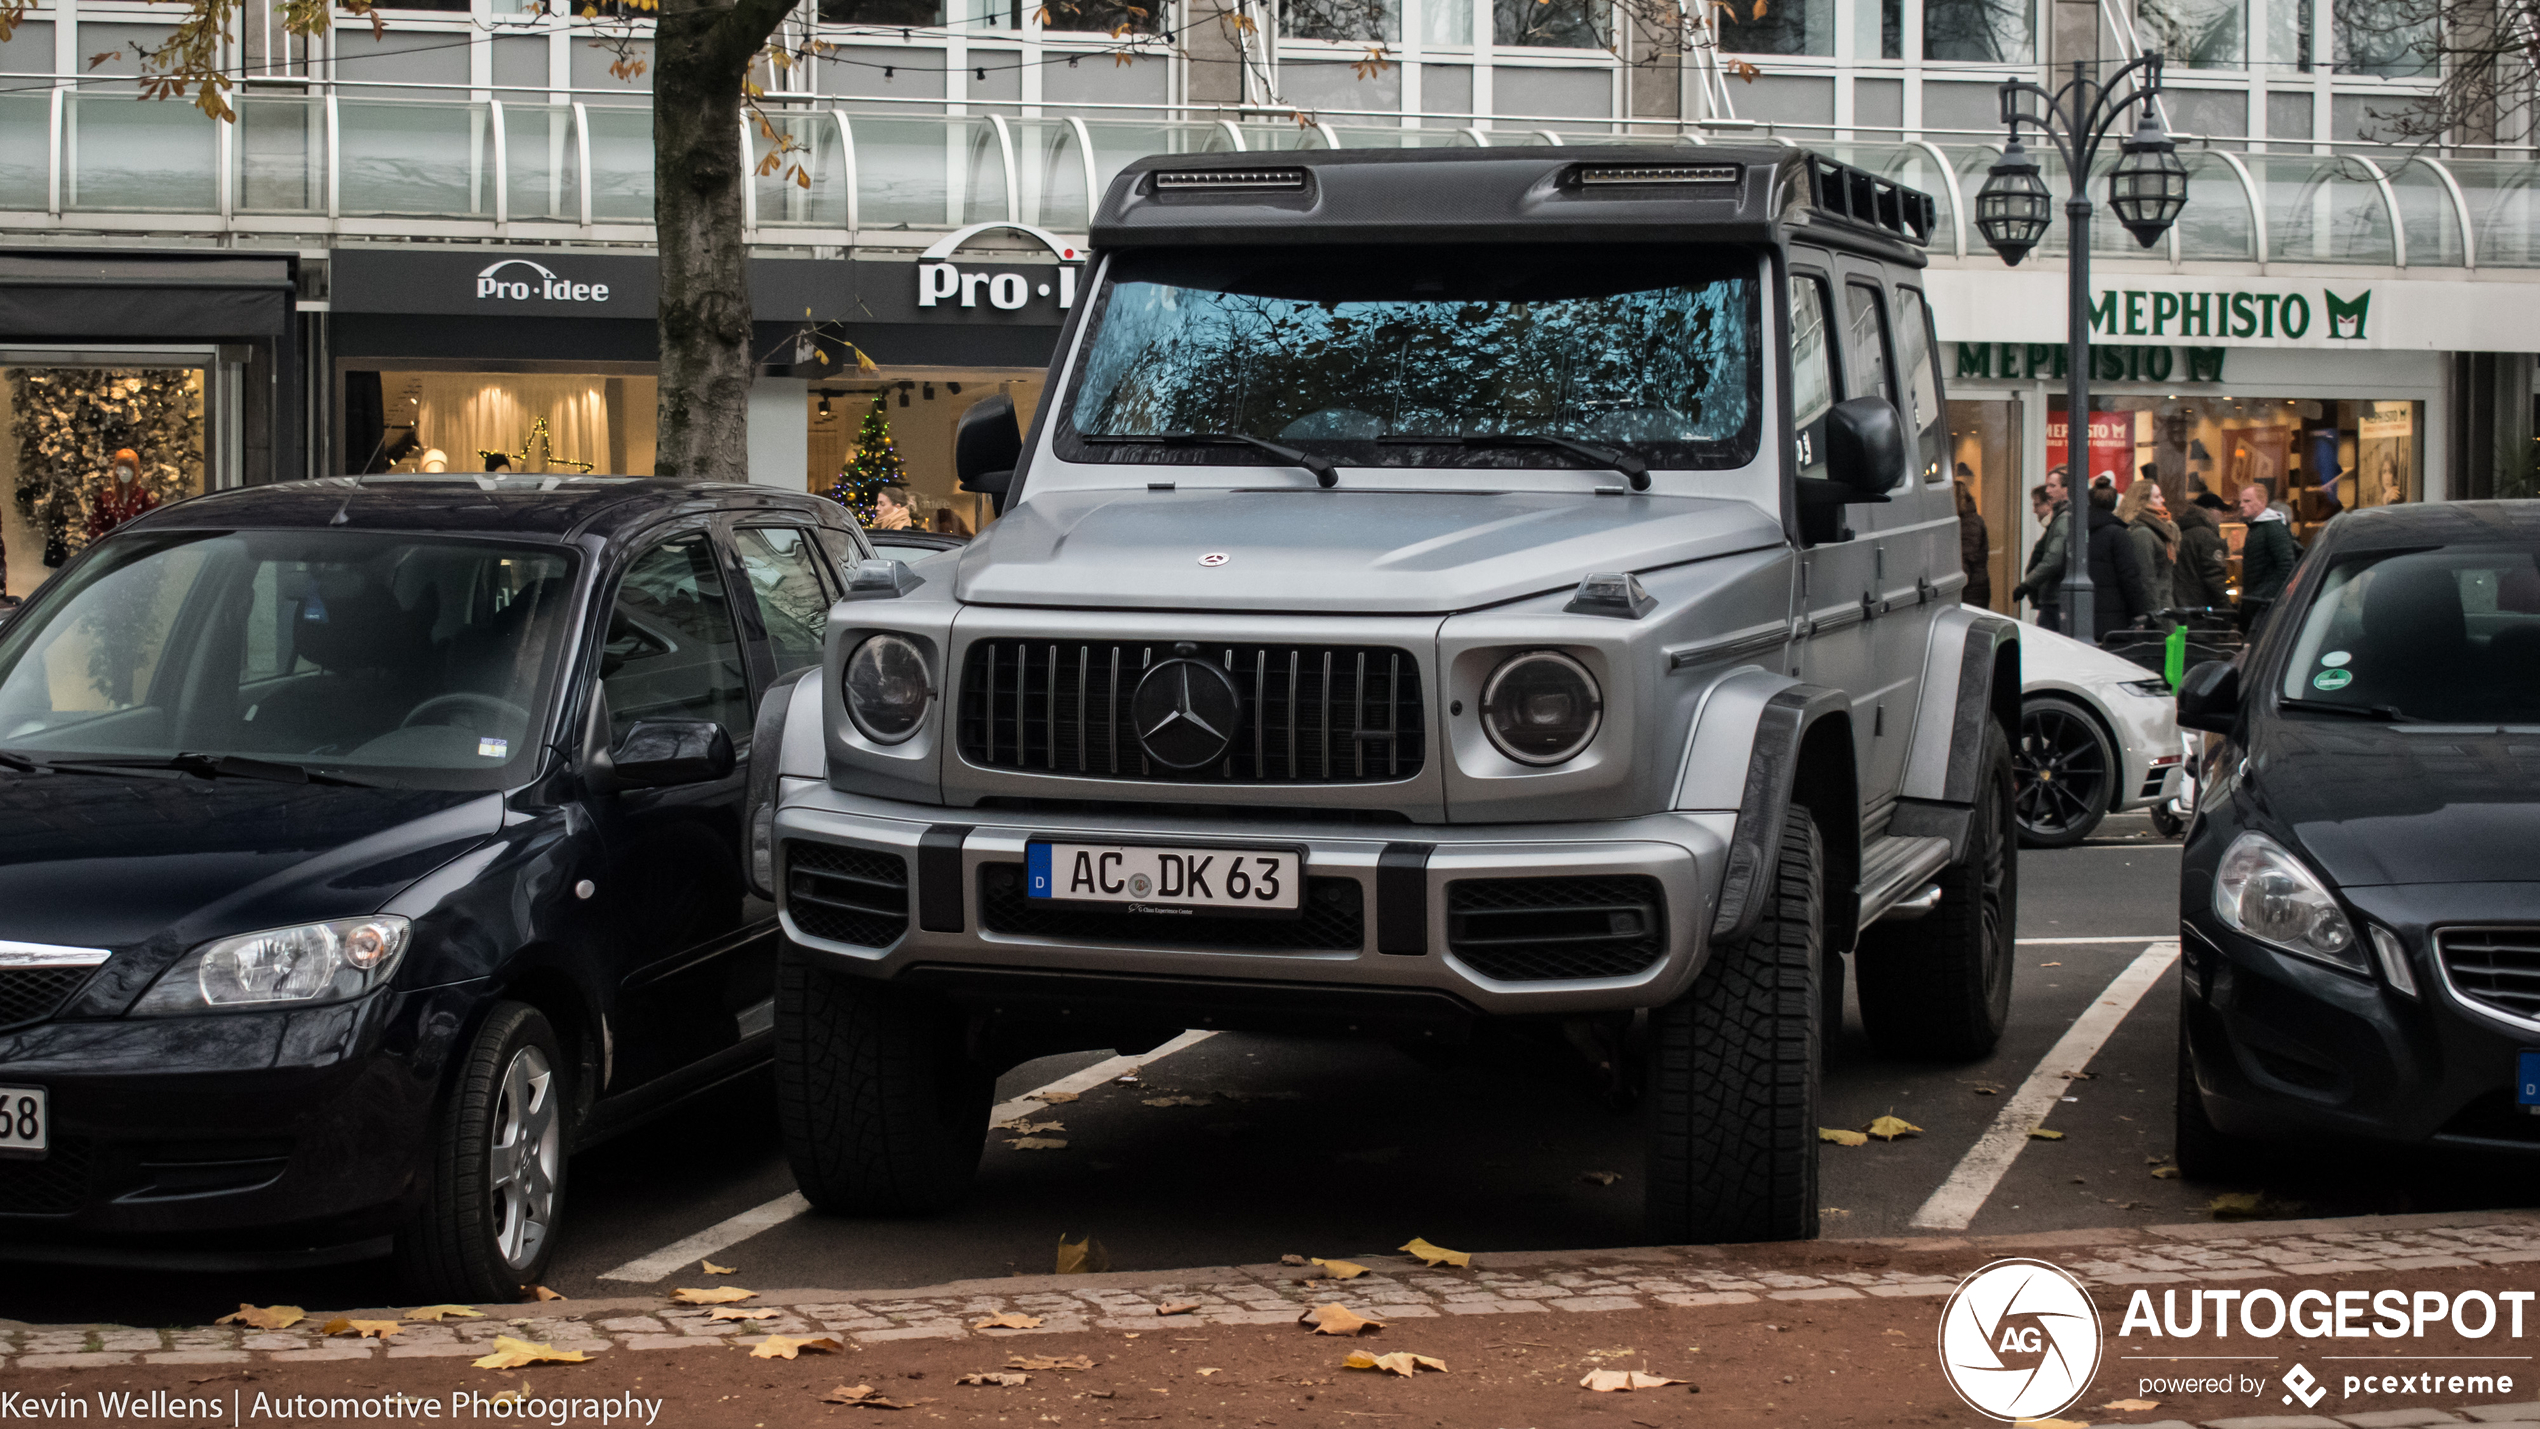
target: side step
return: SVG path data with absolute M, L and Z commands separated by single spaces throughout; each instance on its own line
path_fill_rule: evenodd
M 1907 912 L 1927 886 L 1948 864 L 1951 851 L 1949 840 L 1941 837 L 1884 835 L 1868 841 L 1863 850 L 1861 879 L 1858 887 L 1860 927 L 1866 927 L 1894 910 L 1901 918 L 1930 911 L 1928 905 Z

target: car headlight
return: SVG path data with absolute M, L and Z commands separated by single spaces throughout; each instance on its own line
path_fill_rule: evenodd
M 177 1015 L 229 1008 L 317 1005 L 353 999 L 387 983 L 410 940 L 410 920 L 392 914 L 364 918 L 320 922 L 221 939 L 195 948 L 163 973 L 132 1009 L 134 1016 Z
M 1495 749 L 1516 762 L 1539 766 L 1559 764 L 1577 756 L 1592 741 L 1601 723 L 1602 708 L 1600 688 L 1585 667 L 1569 656 L 1550 651 L 1535 651 L 1518 655 L 1498 666 L 1484 687 L 1480 701 L 1482 726 Z
M 2369 967 L 2353 928 L 2322 881 L 2286 849 L 2261 834 L 2243 833 L 2226 849 L 2215 874 L 2213 910 L 2226 925 L 2259 941 L 2354 972 L 2369 974 Z
M 2150 679 L 2122 682 L 2118 687 L 2136 695 L 2148 698 L 2166 700 L 2172 698 L 2173 692 L 2165 678 Z
M 918 730 L 934 692 L 924 654 L 914 642 L 894 634 L 877 634 L 866 639 L 848 656 L 843 679 L 846 708 L 858 729 L 869 739 L 885 745 L 904 742 Z

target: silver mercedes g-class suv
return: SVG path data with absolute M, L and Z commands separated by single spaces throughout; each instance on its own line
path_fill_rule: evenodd
M 1802 149 L 1712 146 L 1181 154 L 1140 160 L 1113 182 L 1091 227 L 1091 279 L 1062 336 L 1027 437 L 1001 399 L 966 414 L 956 464 L 1003 514 L 967 548 L 865 566 L 830 616 L 824 665 L 768 711 L 753 819 L 758 875 L 790 937 L 776 1010 L 782 1134 L 811 1203 L 858 1214 L 926 1210 L 956 1199 L 976 1175 L 995 1073 L 1062 1048 L 1145 1048 L 1185 1028 L 1346 1031 L 1427 1046 L 1518 1033 L 1581 1047 L 1634 1089 L 1646 1126 L 1647 1229 L 1655 1242 L 1797 1239 L 1816 1232 L 1819 1062 L 1852 955 L 1863 1024 L 1885 1051 L 1966 1059 L 1994 1046 L 2008 1006 L 2016 881 L 2009 734 L 2018 719 L 2017 625 L 1964 605 L 1942 380 L 1921 274 L 1931 198 Z

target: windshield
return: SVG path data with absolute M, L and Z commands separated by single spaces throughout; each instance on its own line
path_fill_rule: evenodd
M 1576 451 L 1488 439 L 1557 437 L 1631 452 L 1654 468 L 1727 469 L 1753 459 L 1761 420 L 1760 303 L 1755 261 L 1710 250 L 1613 244 L 1589 249 L 1545 246 L 1417 250 L 1319 247 L 1123 255 L 1109 265 L 1058 439 L 1067 460 L 1278 465 L 1278 456 L 1232 443 L 1191 443 L 1190 436 L 1234 434 L 1272 441 L 1350 466 L 1598 467 L 1605 464 Z
M 2488 547 L 2359 554 L 2335 565 L 2305 613 L 2282 692 L 2289 699 L 2402 718 L 2451 723 L 2540 723 L 2540 553 L 2528 548 Z
M 0 632 L 0 749 L 47 763 L 90 757 L 129 760 L 190 754 L 247 756 L 368 781 L 459 790 L 502 788 L 535 752 L 539 716 L 566 630 L 574 561 L 570 551 L 341 530 L 141 533 L 113 541 L 69 577 L 73 583 Z

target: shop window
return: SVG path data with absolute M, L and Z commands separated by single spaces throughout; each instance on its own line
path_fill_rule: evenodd
M 1926 0 L 1924 15 L 1924 57 L 1930 60 L 1998 64 L 2030 64 L 2036 61 L 2035 12 L 2030 0 Z
M 131 450 L 139 460 L 134 483 L 157 505 L 205 491 L 205 374 L 198 368 L 121 369 L 14 367 L 0 369 L 0 583 L 9 595 L 25 596 L 120 515 L 137 509 L 128 490 L 112 501 L 111 461 L 118 450 Z
M 650 376 L 387 371 L 347 373 L 346 463 L 353 470 L 411 472 L 422 471 L 650 475 L 654 470 L 657 382 Z M 366 380 L 377 382 L 378 407 L 373 415 L 361 390 Z
M 741 650 L 710 538 L 699 534 L 666 541 L 634 559 L 622 581 L 602 659 L 603 682 L 608 704 L 613 747 L 642 719 L 710 720 L 721 725 L 737 744 L 747 741 L 751 730 L 749 694 Z
M 1610 8 L 1596 0 L 1493 0 L 1493 43 L 1501 46 L 1603 49 L 1609 44 Z
M 1953 400 L 1947 404 L 1952 478 L 1966 489 L 1985 525 L 1987 569 L 1991 609 L 2014 614 L 2009 594 L 2024 573 L 2028 541 L 2023 535 L 2035 527 L 2031 489 L 2041 481 L 2023 482 L 2021 467 L 2021 405 L 2013 401 Z
M 734 536 L 742 569 L 755 594 L 778 677 L 820 662 L 826 617 L 832 596 L 819 571 L 822 559 L 808 534 L 795 528 L 741 528 Z
M 953 433 L 960 416 L 978 401 L 1003 394 L 1014 403 L 1019 424 L 1028 433 L 1042 387 L 1041 375 L 1012 369 L 920 369 L 904 378 L 886 369 L 879 378 L 815 385 L 807 395 L 806 488 L 839 501 L 861 524 L 912 527 L 941 535 L 969 537 L 995 517 L 987 498 L 960 489 L 953 470 Z M 876 491 L 892 487 L 891 506 L 906 498 L 906 517 L 877 509 Z

